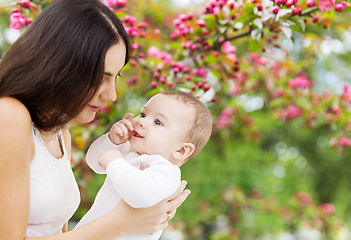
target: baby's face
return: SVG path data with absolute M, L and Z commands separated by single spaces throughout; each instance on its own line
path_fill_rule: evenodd
M 160 155 L 170 160 L 171 155 L 174 151 L 178 150 L 181 143 L 184 142 L 184 138 L 187 134 L 194 121 L 194 109 L 187 106 L 172 96 L 157 94 L 149 100 L 141 110 L 140 115 L 132 119 L 135 131 L 129 141 L 131 148 L 141 154 Z

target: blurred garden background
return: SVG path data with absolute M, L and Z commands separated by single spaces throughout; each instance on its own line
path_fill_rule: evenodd
M 128 112 L 137 114 L 149 97 L 164 89 L 175 89 L 191 92 L 207 104 L 213 116 L 213 133 L 209 142 L 199 155 L 181 167 L 183 179 L 187 180 L 187 186 L 192 192 L 179 209 L 162 236 L 162 240 L 236 240 L 351 239 L 351 114 L 351 25 L 350 2 L 326 0 L 104 0 L 123 22 L 132 39 L 133 56 L 117 80 L 117 101 L 108 105 L 98 113 L 94 123 L 84 125 L 74 122 L 69 125 L 72 135 L 72 166 L 81 190 L 82 200 L 81 205 L 71 221 L 72 227 L 90 207 L 106 176 L 93 173 L 85 163 L 85 153 L 91 142 L 103 133 L 107 132 L 113 123 L 119 120 Z M 27 1 L 0 0 L 0 57 L 40 11 L 53 1 L 49 0 Z

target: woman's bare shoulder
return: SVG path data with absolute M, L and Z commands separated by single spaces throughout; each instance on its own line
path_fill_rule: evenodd
M 4 97 L 0 98 L 0 120 L 9 120 L 7 119 L 18 121 L 29 121 L 31 124 L 31 120 L 29 112 L 27 108 L 18 100 L 14 98 L 10 97 Z M 15 119 L 19 117 L 21 118 L 19 119 Z
M 1 126 L 0 133 L 1 131 L 0 138 L 16 141 L 19 140 L 23 141 L 24 140 L 30 140 L 32 137 L 32 126 L 31 117 L 27 108 L 18 100 L 14 98 L 8 97 L 2 97 L 0 100 L 0 124 Z M 24 136 L 25 139 L 21 140 Z

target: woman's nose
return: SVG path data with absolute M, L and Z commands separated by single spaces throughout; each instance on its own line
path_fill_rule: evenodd
M 117 96 L 115 86 L 115 81 L 109 81 L 102 84 L 100 91 L 101 89 L 100 98 L 106 101 L 115 102 L 117 98 Z

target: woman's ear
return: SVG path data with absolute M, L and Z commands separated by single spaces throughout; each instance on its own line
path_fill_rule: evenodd
M 188 158 L 194 152 L 195 148 L 193 144 L 192 143 L 188 143 L 184 142 L 185 143 L 182 143 L 178 150 L 175 151 L 172 155 L 173 158 L 177 160 L 184 160 Z

